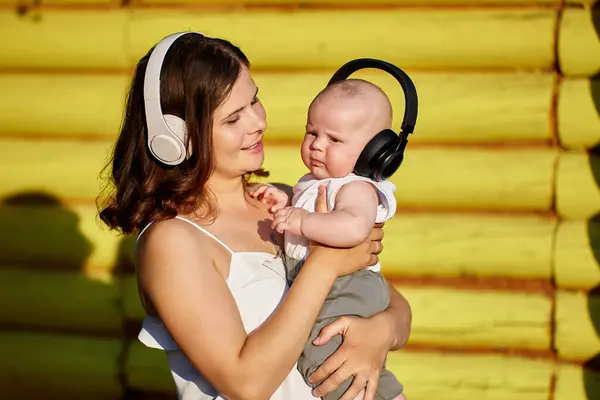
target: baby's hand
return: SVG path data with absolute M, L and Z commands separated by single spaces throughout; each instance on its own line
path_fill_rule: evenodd
M 268 205 L 270 213 L 274 213 L 280 210 L 288 205 L 289 199 L 288 195 L 283 191 L 273 186 L 269 185 L 259 185 L 250 192 L 250 196 L 254 198 L 258 198 L 262 203 Z
M 274 229 L 278 232 L 281 233 L 285 231 L 298 235 L 302 235 L 301 229 L 301 225 L 303 216 L 308 214 L 309 212 L 301 208 L 296 208 L 288 206 L 284 208 L 277 211 L 274 216 L 274 220 L 272 225 L 272 229 Z

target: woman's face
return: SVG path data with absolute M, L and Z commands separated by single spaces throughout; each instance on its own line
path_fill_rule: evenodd
M 215 158 L 215 174 L 224 178 L 237 177 L 249 172 L 257 170 L 262 166 L 264 159 L 263 145 L 262 141 L 263 133 L 267 126 L 265 111 L 257 96 L 258 90 L 247 68 L 243 67 L 237 80 L 234 85 L 228 98 L 216 109 L 213 120 L 213 142 Z

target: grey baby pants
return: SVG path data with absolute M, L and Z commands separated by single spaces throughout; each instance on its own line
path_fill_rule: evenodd
M 386 309 L 389 304 L 389 291 L 383 276 L 379 273 L 365 269 L 337 279 L 328 295 L 297 364 L 300 372 L 308 385 L 314 388 L 319 384 L 309 384 L 307 378 L 331 355 L 342 345 L 342 335 L 336 335 L 324 345 L 317 346 L 312 344 L 313 340 L 318 336 L 322 328 L 329 324 L 339 317 L 344 315 L 364 317 L 369 317 Z M 403 392 L 403 387 L 396 378 L 384 365 L 380 377 L 375 400 L 392 400 Z M 324 396 L 325 400 L 338 400 L 350 386 L 354 378 L 350 377 L 345 381 L 334 391 Z M 298 272 L 300 262 L 291 268 L 294 272 Z

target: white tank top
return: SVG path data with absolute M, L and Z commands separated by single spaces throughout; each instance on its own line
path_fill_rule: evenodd
M 251 332 L 264 322 L 275 310 L 285 295 L 288 289 L 283 262 L 279 257 L 263 252 L 235 252 L 208 231 L 191 221 L 178 216 L 175 217 L 190 224 L 219 243 L 231 253 L 230 271 L 226 282 L 237 304 L 246 332 Z M 146 316 L 138 337 L 140 341 L 148 347 L 165 350 L 172 375 L 174 379 L 179 399 L 185 400 L 224 399 L 204 378 L 192 365 L 187 358 L 180 350 L 162 322 L 150 316 Z M 314 400 L 310 389 L 305 383 L 295 366 L 271 398 L 273 400 Z M 139 233 L 138 240 L 148 227 L 148 225 Z

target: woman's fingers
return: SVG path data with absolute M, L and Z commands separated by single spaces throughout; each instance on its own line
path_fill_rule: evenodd
M 317 345 L 323 345 L 327 343 L 331 338 L 338 334 L 343 335 L 348 328 L 351 322 L 351 317 L 340 317 L 326 326 L 322 328 L 317 337 L 313 340 L 313 344 Z
M 365 379 L 357 376 L 353 380 L 351 385 L 339 400 L 345 400 L 364 399 L 364 396 L 360 396 L 362 391 L 365 389 L 366 381 Z
M 352 376 L 351 373 L 344 368 L 345 364 L 344 362 L 335 372 L 328 376 L 329 377 L 313 390 L 313 395 L 316 396 L 321 397 L 333 391 L 339 387 L 346 379 Z M 354 395 L 349 398 L 352 400 L 360 391 L 359 389 Z
M 370 233 L 368 239 L 372 241 L 380 241 L 383 239 L 384 235 L 383 230 L 380 228 L 373 228 Z

